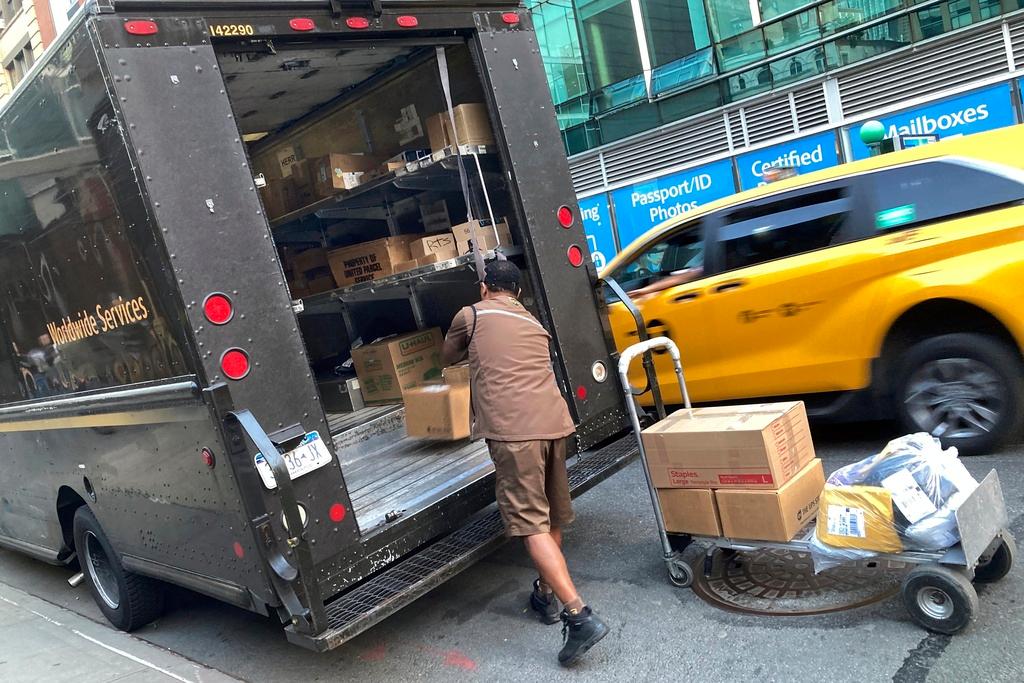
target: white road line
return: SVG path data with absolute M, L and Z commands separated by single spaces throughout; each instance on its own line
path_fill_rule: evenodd
M 71 631 L 80 637 L 123 657 L 154 670 L 183 683 L 195 683 L 195 682 L 181 676 L 136 656 L 102 642 L 79 631 L 72 628 Z

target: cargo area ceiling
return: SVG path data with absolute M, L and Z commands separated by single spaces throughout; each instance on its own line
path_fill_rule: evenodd
M 218 50 L 218 60 L 242 133 L 247 135 L 273 132 L 338 97 L 376 74 L 408 59 L 416 49 L 407 47 L 345 48 L 304 46 L 299 48 L 268 47 L 245 51 Z

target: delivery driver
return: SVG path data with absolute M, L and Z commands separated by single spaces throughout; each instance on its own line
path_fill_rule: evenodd
M 528 603 L 546 625 L 563 621 L 564 645 L 557 658 L 562 665 L 569 665 L 607 634 L 610 628 L 582 601 L 571 579 L 562 551 L 562 528 L 574 519 L 565 463 L 569 440 L 576 431 L 565 401 L 557 387 L 551 363 L 548 333 L 517 299 L 520 292 L 520 271 L 512 262 L 500 260 L 488 263 L 480 290 L 482 303 L 461 309 L 455 317 L 444 343 L 444 361 L 449 365 L 469 356 L 475 438 L 485 438 L 496 470 L 496 498 L 508 535 L 521 537 L 540 577 L 535 583 Z M 565 606 L 559 615 L 558 600 Z

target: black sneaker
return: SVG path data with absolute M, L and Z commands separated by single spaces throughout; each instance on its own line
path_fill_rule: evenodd
M 569 666 L 607 635 L 610 629 L 590 608 L 585 606 L 577 615 L 571 615 L 564 609 L 560 617 L 563 622 L 563 632 L 564 645 L 558 656 L 559 663 L 563 666 Z
M 536 614 L 542 623 L 550 625 L 558 622 L 560 618 L 557 598 L 551 593 L 545 594 L 540 591 L 539 586 L 539 581 L 535 579 L 529 602 L 531 608 Z

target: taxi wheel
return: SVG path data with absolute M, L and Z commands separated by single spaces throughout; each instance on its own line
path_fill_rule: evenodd
M 944 447 L 956 447 L 961 454 L 970 455 L 989 452 L 1017 431 L 1020 409 L 1024 403 L 1024 383 L 1019 355 L 1002 342 L 988 335 L 969 333 L 956 333 L 929 338 L 913 346 L 900 357 L 896 364 L 895 407 L 903 427 L 908 433 L 927 432 L 940 439 Z
M 126 571 L 121 564 L 119 556 L 114 550 L 91 510 L 83 505 L 76 511 L 73 524 L 74 540 L 77 556 L 91 593 L 100 610 L 116 628 L 126 631 L 132 631 L 153 621 L 162 613 L 164 604 L 163 586 L 157 581 Z

